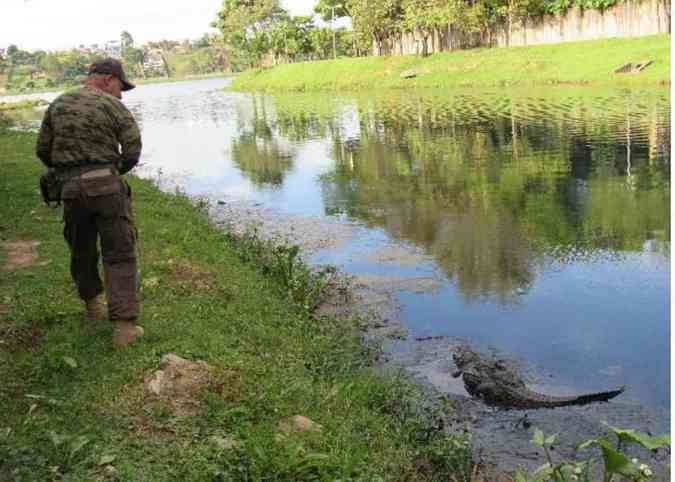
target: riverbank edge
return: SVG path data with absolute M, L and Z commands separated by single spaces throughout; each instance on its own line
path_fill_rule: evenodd
M 413 55 L 378 57 L 348 58 L 280 65 L 270 68 L 246 71 L 235 78 L 229 88 L 233 90 L 275 92 L 350 91 L 385 89 L 434 88 L 487 88 L 517 86 L 579 85 L 596 86 L 623 86 L 670 85 L 670 35 L 657 35 L 629 39 L 619 38 L 523 47 L 499 48 L 482 48 L 439 53 L 425 58 Z M 638 62 L 652 59 L 652 64 L 638 74 L 615 74 L 614 70 L 629 62 Z
M 0 248 L 0 266 L 5 266 L 0 282 L 0 365 L 4 378 L 0 393 L 0 411 L 7 415 L 0 423 L 0 476 L 47 479 L 98 480 L 112 473 L 124 480 L 257 480 L 271 473 L 283 480 L 322 478 L 446 480 L 454 474 L 472 475 L 467 441 L 429 428 L 429 416 L 419 414 L 419 390 L 403 379 L 382 376 L 370 368 L 378 349 L 364 345 L 354 320 L 312 316 L 308 307 L 326 286 L 327 278 L 296 263 L 294 247 L 271 245 L 252 236 L 236 237 L 212 226 L 203 206 L 183 196 L 163 193 L 150 181 L 129 177 L 140 236 L 141 287 L 143 312 L 139 321 L 147 329 L 143 342 L 121 353 L 110 349 L 111 325 L 85 323 L 68 272 L 68 254 L 61 235 L 61 211 L 45 207 L 39 198 L 36 183 L 42 168 L 33 153 L 35 134 L 0 129 L 0 165 L 6 174 L 0 183 L 3 201 L 0 211 L 1 241 L 34 241 L 35 259 L 24 267 L 7 270 L 8 250 Z M 212 367 L 207 388 L 190 401 L 199 409 L 199 416 L 177 415 L 172 404 L 148 398 L 142 382 L 168 352 L 205 361 Z M 304 415 L 322 426 L 321 431 L 283 433 L 279 424 L 293 415 Z
M 239 74 L 220 72 L 222 73 L 193 75 L 174 77 L 157 77 L 144 79 L 140 78 L 130 79 L 136 85 L 143 85 L 180 82 L 186 81 L 236 77 Z M 0 104 L 3 97 L 10 97 L 22 95 L 29 95 L 63 91 L 79 87 L 83 83 L 73 83 L 69 84 L 57 85 L 48 88 L 30 89 L 22 91 L 14 90 L 7 90 L 0 93 Z

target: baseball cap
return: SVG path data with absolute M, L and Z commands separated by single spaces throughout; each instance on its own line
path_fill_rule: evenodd
M 99 73 L 100 74 L 111 74 L 119 78 L 122 84 L 121 91 L 127 91 L 135 88 L 135 85 L 129 82 L 124 72 L 122 64 L 117 59 L 111 58 L 104 58 L 106 59 L 99 60 L 91 64 L 89 68 L 89 74 Z

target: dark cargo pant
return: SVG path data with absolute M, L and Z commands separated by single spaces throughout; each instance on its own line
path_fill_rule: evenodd
M 76 284 L 80 297 L 84 300 L 90 300 L 104 291 L 98 269 L 99 253 L 96 239 L 100 237 L 106 293 L 108 303 L 109 319 L 114 320 L 133 320 L 137 318 L 139 307 L 137 292 L 137 260 L 136 245 L 137 233 L 133 223 L 131 208 L 131 191 L 126 183 L 117 174 L 103 177 L 87 179 L 71 179 L 65 183 L 62 193 L 65 221 L 64 236 L 71 250 L 71 274 Z

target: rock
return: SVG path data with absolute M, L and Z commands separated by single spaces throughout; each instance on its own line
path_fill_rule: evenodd
M 308 418 L 301 415 L 297 415 L 279 422 L 279 430 L 285 434 L 309 432 L 321 432 L 322 426 L 313 421 Z
M 407 71 L 403 71 L 400 75 L 400 77 L 405 79 L 410 78 L 414 78 L 418 75 L 416 71 L 414 70 L 405 70 Z
M 165 376 L 164 372 L 162 370 L 158 370 L 152 374 L 150 379 L 146 383 L 146 388 L 149 393 L 159 396 L 161 394 L 162 390 L 163 383 Z

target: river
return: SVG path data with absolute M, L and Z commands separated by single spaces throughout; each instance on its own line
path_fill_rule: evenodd
M 414 340 L 444 336 L 460 337 L 477 346 L 509 354 L 525 361 L 536 375 L 534 381 L 563 392 L 598 391 L 626 384 L 627 390 L 618 400 L 632 401 L 664 413 L 661 419 L 665 427 L 670 405 L 670 97 L 668 86 L 634 90 L 586 87 L 557 87 L 481 90 L 376 92 L 368 94 L 307 94 L 261 95 L 226 91 L 227 78 L 142 86 L 126 94 L 124 100 L 141 123 L 144 143 L 141 175 L 155 178 L 167 189 L 179 188 L 190 195 L 207 197 L 224 210 L 237 207 L 271 226 L 298 223 L 311 219 L 304 231 L 320 231 L 325 237 L 308 252 L 310 263 L 333 263 L 362 282 L 381 287 L 396 308 L 388 315 L 408 333 L 386 342 L 391 353 L 406 351 Z

